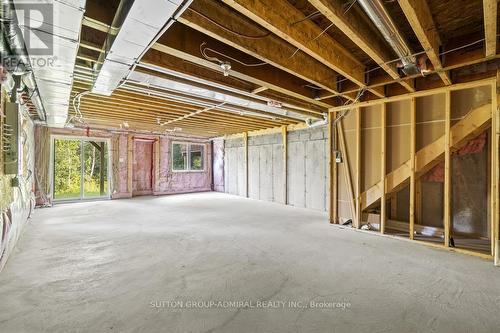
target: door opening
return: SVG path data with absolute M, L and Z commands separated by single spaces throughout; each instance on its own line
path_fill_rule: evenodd
M 53 139 L 53 192 L 55 201 L 94 199 L 109 197 L 109 162 L 108 145 L 107 141 L 103 140 L 58 137 Z

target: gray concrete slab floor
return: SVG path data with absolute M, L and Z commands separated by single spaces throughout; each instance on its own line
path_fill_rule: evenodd
M 4 270 L 0 274 L 0 332 L 239 332 L 498 332 L 500 328 L 500 270 L 488 261 L 404 241 L 344 229 L 329 225 L 325 213 L 268 203 L 217 193 L 194 194 L 58 205 L 53 208 L 37 210 Z

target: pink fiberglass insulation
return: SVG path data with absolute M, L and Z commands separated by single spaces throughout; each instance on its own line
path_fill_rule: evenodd
M 117 152 L 119 157 L 118 160 L 118 171 L 119 177 L 115 177 L 118 183 L 115 186 L 116 191 L 119 193 L 124 193 L 128 192 L 127 187 L 128 166 L 127 161 L 127 146 L 128 144 L 126 135 L 120 135 L 118 141 L 118 146 Z
M 156 189 L 156 193 L 159 194 L 180 193 L 202 191 L 207 191 L 211 190 L 211 157 L 210 146 L 207 142 L 185 141 L 204 145 L 204 171 L 173 172 L 171 166 L 171 154 L 172 140 L 166 137 L 160 137 L 160 152 L 158 188 Z M 176 139 L 175 142 L 182 142 Z
M 146 194 L 143 192 L 152 192 L 153 188 L 153 141 L 134 140 L 134 151 L 133 174 L 133 194 Z
M 457 151 L 453 153 L 453 155 L 460 156 L 482 152 L 486 144 L 486 140 L 487 136 L 486 132 L 483 133 L 467 142 L 468 143 Z M 445 161 L 441 162 L 433 168 L 422 177 L 422 180 L 428 182 L 444 182 L 444 162 Z

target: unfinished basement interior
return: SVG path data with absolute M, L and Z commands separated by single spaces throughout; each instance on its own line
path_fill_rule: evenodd
M 499 152 L 500 136 L 499 10 L 496 0 L 0 0 L 0 333 L 43 332 L 500 332 Z

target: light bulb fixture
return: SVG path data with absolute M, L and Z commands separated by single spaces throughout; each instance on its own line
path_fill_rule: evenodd
M 220 65 L 221 68 L 223 72 L 223 74 L 225 77 L 229 76 L 229 72 L 231 69 L 231 64 L 228 62 L 222 62 Z

